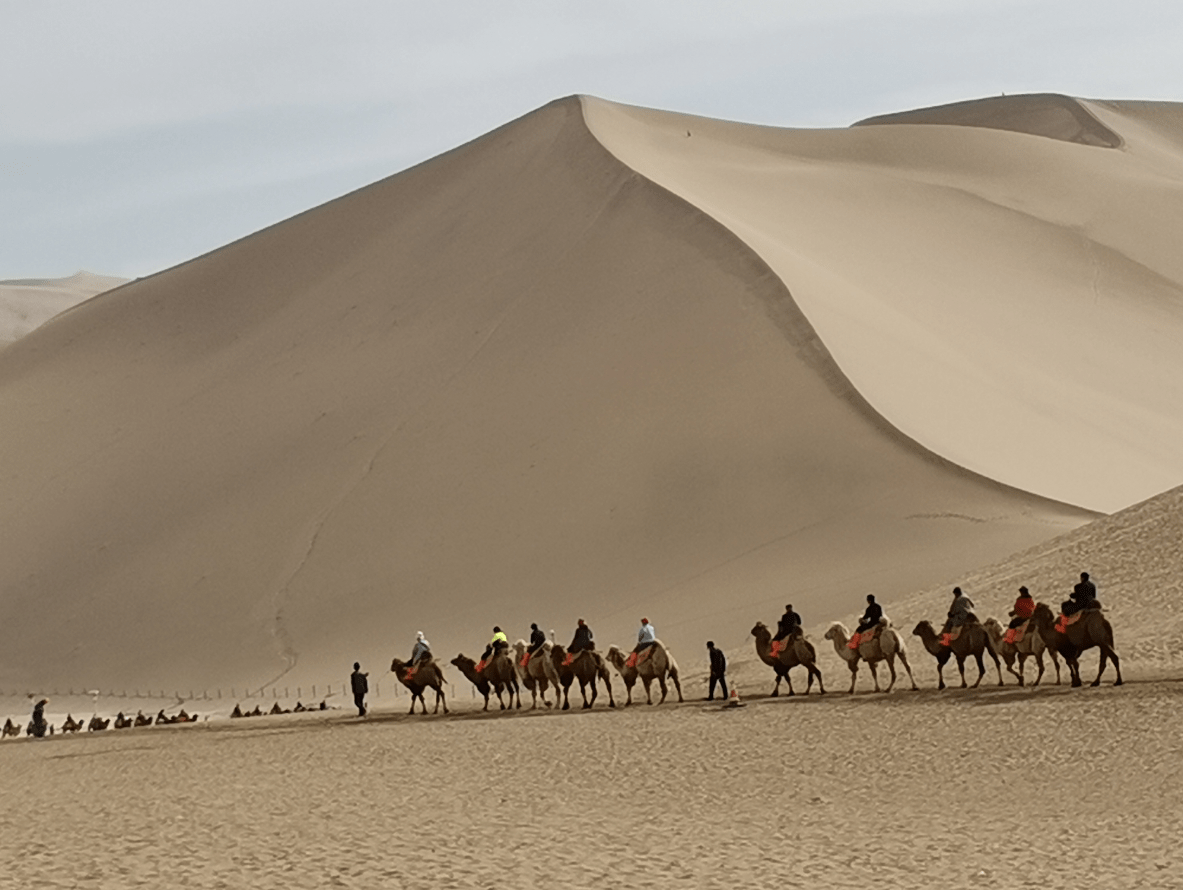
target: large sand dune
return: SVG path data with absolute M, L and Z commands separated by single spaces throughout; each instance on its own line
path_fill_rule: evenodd
M 127 279 L 81 271 L 67 278 L 0 280 L 0 347 L 19 339 L 57 314 L 95 295 L 125 283 Z
M 638 616 L 648 614 L 668 643 L 691 660 L 707 637 L 741 633 L 791 599 L 810 621 L 851 611 L 869 589 L 890 596 L 927 588 L 1072 529 L 1108 510 L 1179 483 L 1179 144 L 1119 105 L 1097 114 L 1125 143 L 1112 149 L 973 126 L 868 125 L 835 132 L 770 131 L 571 99 L 556 102 L 452 152 L 154 277 L 137 281 L 65 313 L 0 353 L 0 687 L 177 687 L 333 679 L 357 657 L 372 666 L 406 651 L 421 628 L 444 655 L 477 649 L 497 622 L 517 637 L 535 620 L 565 638 L 583 615 L 603 642 L 630 643 Z

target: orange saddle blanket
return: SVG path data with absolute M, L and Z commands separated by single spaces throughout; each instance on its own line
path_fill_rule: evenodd
M 652 646 L 639 653 L 635 652 L 631 653 L 626 661 L 626 666 L 632 668 L 636 668 L 640 663 L 648 658 L 653 650 Z
M 1030 618 L 1018 626 L 1013 628 L 1008 628 L 1003 638 L 1005 643 L 1014 645 L 1022 642 L 1030 623 Z
M 1056 631 L 1063 633 L 1067 632 L 1067 627 L 1078 622 L 1084 613 L 1084 611 L 1080 611 L 1071 616 L 1067 616 L 1063 614 L 1059 615 L 1058 620 L 1055 626 Z

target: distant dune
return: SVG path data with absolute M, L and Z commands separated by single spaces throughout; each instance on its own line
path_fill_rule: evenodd
M 0 348 L 20 338 L 61 312 L 99 293 L 104 292 L 125 283 L 126 279 L 81 271 L 72 276 L 56 279 L 32 279 L 0 280 Z
M 565 642 L 582 616 L 602 643 L 630 644 L 640 615 L 691 665 L 710 636 L 731 650 L 792 601 L 809 623 L 850 613 L 872 589 L 889 599 L 935 588 L 1180 483 L 1180 141 L 1162 121 L 1180 107 L 1050 100 L 1042 135 L 1029 100 L 1010 96 L 974 120 L 1016 117 L 1013 129 L 955 120 L 931 127 L 872 121 L 843 131 L 773 130 L 572 98 L 555 102 L 442 156 L 184 264 L 75 307 L 0 352 L 0 688 L 223 685 L 339 680 L 355 658 L 378 670 L 424 630 L 440 655 L 477 654 L 496 622 L 517 638 L 535 620 Z

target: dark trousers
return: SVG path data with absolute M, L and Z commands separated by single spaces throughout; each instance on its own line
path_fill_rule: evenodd
M 366 710 L 364 702 L 365 697 L 365 693 L 354 693 L 354 702 L 356 707 L 358 708 L 359 716 L 366 716 Z
M 713 700 L 716 684 L 720 684 L 722 698 L 728 699 L 728 692 L 725 678 L 722 675 L 718 676 L 711 674 L 709 681 L 709 691 L 708 700 Z

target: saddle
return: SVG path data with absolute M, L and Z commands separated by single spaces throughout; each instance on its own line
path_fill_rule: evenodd
M 631 653 L 626 662 L 626 666 L 630 668 L 636 668 L 642 662 L 648 658 L 655 647 L 651 646 L 639 653 L 635 652 Z
M 1030 624 L 1031 619 L 1025 619 L 1023 623 L 1013 628 L 1009 627 L 1005 633 L 1003 639 L 1004 643 L 1013 645 L 1017 644 L 1023 640 Z
M 800 637 L 802 633 L 800 629 L 795 629 L 790 635 L 781 640 L 772 640 L 770 650 L 771 655 L 774 659 L 779 658 L 780 654 L 788 649 L 790 644 Z
M 524 654 L 519 663 L 519 666 L 525 669 L 528 665 L 531 658 L 531 653 L 528 652 Z
M 878 637 L 881 633 L 883 627 L 883 623 L 879 623 L 872 628 L 861 632 L 859 631 L 854 632 L 847 644 L 849 649 L 856 650 L 864 643 L 870 642 Z
M 1055 628 L 1056 632 L 1066 633 L 1068 627 L 1080 621 L 1083 615 L 1085 610 L 1081 610 L 1068 617 L 1062 613 L 1058 618 Z

